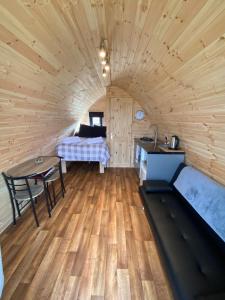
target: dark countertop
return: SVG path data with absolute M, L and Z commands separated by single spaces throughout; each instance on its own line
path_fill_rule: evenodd
M 154 147 L 154 142 L 150 142 L 141 140 L 139 138 L 135 138 L 134 141 L 141 147 L 149 154 L 184 154 L 185 152 L 179 149 L 180 150 L 171 150 L 166 147 L 164 149 L 163 143 L 160 143 L 162 142 L 156 144 L 156 147 Z

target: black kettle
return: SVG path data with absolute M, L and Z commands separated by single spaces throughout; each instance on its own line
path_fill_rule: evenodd
M 178 149 L 179 145 L 179 140 L 178 136 L 175 135 L 171 137 L 170 148 L 173 149 Z

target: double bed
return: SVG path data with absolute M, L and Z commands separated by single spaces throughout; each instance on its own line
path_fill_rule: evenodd
M 92 138 L 84 138 L 76 136 L 71 137 L 67 137 L 62 140 L 56 147 L 56 151 L 59 156 L 63 158 L 64 163 L 64 171 L 65 169 L 66 162 L 77 161 L 99 162 L 99 167 L 100 173 L 104 173 L 104 168 L 106 167 L 110 157 L 109 149 L 105 138 L 100 137 Z

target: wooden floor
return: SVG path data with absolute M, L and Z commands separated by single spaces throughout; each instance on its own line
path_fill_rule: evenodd
M 154 299 L 166 300 L 171 298 L 159 260 L 151 232 L 144 213 L 138 191 L 138 179 L 133 169 L 107 169 L 105 174 L 98 174 L 98 165 L 90 164 L 74 164 L 65 178 L 67 192 L 65 198 L 60 200 L 54 210 L 52 218 L 48 218 L 45 205 L 42 199 L 39 200 L 38 211 L 41 227 L 36 228 L 30 209 L 23 215 L 17 226 L 11 226 L 0 238 L 3 254 L 5 277 L 5 286 L 3 299 L 27 300 L 36 299 L 82 299 L 86 300 L 91 299 L 122 299 L 126 300 L 133 299 Z

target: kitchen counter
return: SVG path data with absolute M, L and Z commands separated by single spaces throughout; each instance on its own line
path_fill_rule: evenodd
M 170 149 L 166 146 L 161 143 L 157 143 L 155 148 L 154 142 L 145 141 L 138 139 L 140 138 L 135 138 L 134 141 L 149 154 L 176 154 L 180 153 L 184 154 L 185 153 L 184 151 L 179 149 L 177 150 Z
M 143 180 L 165 180 L 170 182 L 176 170 L 180 163 L 184 162 L 185 155 L 184 151 L 180 150 L 172 150 L 170 149 L 160 141 L 155 145 L 153 141 L 144 141 L 137 138 L 134 141 L 134 166 L 140 179 L 140 184 L 142 184 Z

